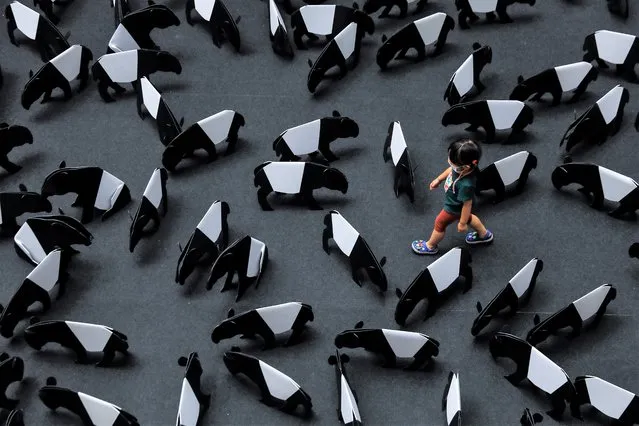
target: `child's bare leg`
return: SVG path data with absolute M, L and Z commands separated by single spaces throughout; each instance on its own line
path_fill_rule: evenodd
M 445 232 L 440 232 L 435 229 L 433 229 L 430 239 L 428 240 L 426 244 L 429 249 L 433 249 L 442 241 L 445 236 Z
M 473 228 L 478 234 L 480 238 L 484 238 L 486 236 L 487 230 L 483 224 L 477 216 L 473 215 L 471 215 L 471 219 L 469 224 L 471 228 Z

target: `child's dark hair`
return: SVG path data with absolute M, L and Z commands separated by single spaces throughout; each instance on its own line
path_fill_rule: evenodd
M 450 161 L 458 166 L 469 165 L 476 168 L 482 154 L 482 150 L 478 143 L 470 139 L 460 139 L 450 144 L 448 151 Z

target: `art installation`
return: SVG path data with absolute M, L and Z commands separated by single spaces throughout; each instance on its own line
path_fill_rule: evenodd
M 483 46 L 477 42 L 472 44 L 473 52 L 454 73 L 450 80 L 444 96 L 444 100 L 448 100 L 449 105 L 451 106 L 468 101 L 473 97 L 482 93 L 486 88 L 480 80 L 480 75 L 484 67 L 488 64 L 492 62 L 492 49 L 489 45 Z
M 458 21 L 461 29 L 470 29 L 468 22 L 475 23 L 480 19 L 477 13 L 485 13 L 487 22 L 492 22 L 499 18 L 500 23 L 510 23 L 514 22 L 507 12 L 508 6 L 518 3 L 534 6 L 537 0 L 455 0 L 455 6 L 459 12 L 458 17 Z
M 175 281 L 181 285 L 183 285 L 188 277 L 194 270 L 197 265 L 212 265 L 228 244 L 228 222 L 227 217 L 230 212 L 229 204 L 223 201 L 215 200 L 209 208 L 204 216 L 198 224 L 195 229 L 184 248 L 180 248 L 181 253 L 178 262 Z
M 211 395 L 203 392 L 201 385 L 201 378 L 203 371 L 197 352 L 191 352 L 188 357 L 179 357 L 178 364 L 183 367 L 186 367 L 183 379 L 176 422 L 176 426 L 198 426 L 200 420 L 208 409 L 210 405 Z
M 295 381 L 285 374 L 266 363 L 252 356 L 241 353 L 238 348 L 234 347 L 231 351 L 226 352 L 223 357 L 224 364 L 232 375 L 242 374 L 246 376 L 259 387 L 262 398 L 260 401 L 267 406 L 276 408 L 288 414 L 295 414 L 298 407 L 302 407 L 304 417 L 310 417 L 312 413 L 312 405 L 311 398 Z
M 19 357 L 11 357 L 7 352 L 2 352 L 0 355 L 0 407 L 8 410 L 12 410 L 16 408 L 20 401 L 16 399 L 6 397 L 7 389 L 12 383 L 21 382 L 24 378 L 24 361 Z
M 381 70 L 387 69 L 389 62 L 394 59 L 399 60 L 407 59 L 406 55 L 409 50 L 414 48 L 418 54 L 413 60 L 416 62 L 426 59 L 426 46 L 434 45 L 434 50 L 430 57 L 435 57 L 441 54 L 447 39 L 449 32 L 454 29 L 455 25 L 454 19 L 442 12 L 438 12 L 410 23 L 389 37 L 382 35 L 382 40 L 383 45 L 378 49 L 376 61 Z
M 585 92 L 589 84 L 597 79 L 599 71 L 587 62 L 577 62 L 569 64 L 550 68 L 527 79 L 520 75 L 518 76 L 517 85 L 511 94 L 509 99 L 513 100 L 526 101 L 534 94 L 531 100 L 536 102 L 541 101 L 542 96 L 546 93 L 552 94 L 553 99 L 551 106 L 556 106 L 560 104 L 563 93 L 573 91 L 571 98 L 566 103 L 572 103 L 577 101 Z
M 70 259 L 69 254 L 59 249 L 55 249 L 48 254 L 27 276 L 4 309 L 0 309 L 1 313 L 0 320 L 0 335 L 6 338 L 14 337 L 14 331 L 19 322 L 31 315 L 29 308 L 35 303 L 41 303 L 40 313 L 44 313 L 51 309 L 52 303 L 60 298 L 65 294 L 67 281 L 69 277 L 67 270 Z
M 397 288 L 395 293 L 399 298 L 394 315 L 396 323 L 401 326 L 405 326 L 408 317 L 420 301 L 426 299 L 428 304 L 424 319 L 430 318 L 437 310 L 441 304 L 457 287 L 461 286 L 463 294 L 472 288 L 473 276 L 471 263 L 472 259 L 470 252 L 467 248 L 455 247 L 421 271 L 404 292 Z
M 459 378 L 459 373 L 451 371 L 448 377 L 448 382 L 444 391 L 442 402 L 442 411 L 446 411 L 446 426 L 461 426 L 461 398 Z
M 17 28 L 24 36 L 36 42 L 42 61 L 46 62 L 52 59 L 66 50 L 71 46 L 67 40 L 69 34 L 65 35 L 61 34 L 58 28 L 51 21 L 34 10 L 27 7 L 17 1 L 12 1 L 6 8 L 4 14 L 7 20 L 7 29 L 10 41 L 14 46 L 20 46 L 15 37 L 14 32 Z
M 222 150 L 221 145 L 226 140 L 227 145 L 224 155 L 229 155 L 235 152 L 238 136 L 239 128 L 245 126 L 245 120 L 242 114 L 232 110 L 227 109 L 203 119 L 193 124 L 173 138 L 166 147 L 162 155 L 162 164 L 169 172 L 174 172 L 178 164 L 185 158 L 194 156 L 195 150 L 206 150 L 208 162 L 215 161 Z
M 465 123 L 469 124 L 465 131 L 476 132 L 480 126 L 486 132 L 485 143 L 491 143 L 495 141 L 496 131 L 511 130 L 511 134 L 507 138 L 504 143 L 511 143 L 514 136 L 518 133 L 522 132 L 525 127 L 533 123 L 534 116 L 532 108 L 520 101 L 504 100 L 478 100 L 457 104 L 446 111 L 442 119 L 442 125 L 446 127 L 449 125 L 457 125 Z
M 577 144 L 582 141 L 588 143 L 602 145 L 608 138 L 608 136 L 614 136 L 619 132 L 622 123 L 625 106 L 629 101 L 629 91 L 620 85 L 617 85 L 574 121 L 568 128 L 566 132 L 561 139 L 560 146 L 566 143 L 566 152 L 568 152 Z
M 554 187 L 559 190 L 565 186 L 577 183 L 583 187 L 577 190 L 587 198 L 592 208 L 600 210 L 604 208 L 604 202 L 608 201 L 619 205 L 615 208 L 607 212 L 609 216 L 620 219 L 629 216 L 634 218 L 639 207 L 639 184 L 632 178 L 598 165 L 590 163 L 566 163 L 555 168 L 551 176 Z
M 307 87 L 310 93 L 315 93 L 317 87 L 326 77 L 327 71 L 335 66 L 339 67 L 339 74 L 335 77 L 330 78 L 339 80 L 347 75 L 349 68 L 353 69 L 358 65 L 362 39 L 364 36 L 365 29 L 358 27 L 357 23 L 353 22 L 349 24 L 326 45 L 314 63 L 308 58 L 308 65 L 310 69 L 307 80 Z
M 54 410 L 60 408 L 64 408 L 80 417 L 81 421 L 86 425 L 123 426 L 140 426 L 138 420 L 131 414 L 116 405 L 87 394 L 81 392 L 77 392 L 70 389 L 57 386 L 57 381 L 55 377 L 49 377 L 46 381 L 46 385 L 40 389 L 38 395 L 43 404 L 49 409 Z
M 586 375 L 576 377 L 575 382 L 575 387 L 577 391 L 577 398 L 579 406 L 589 404 L 603 414 L 610 418 L 615 423 L 621 425 L 631 425 L 639 423 L 639 398 L 634 394 L 624 389 L 595 376 Z
M 137 109 L 140 117 L 143 121 L 148 113 L 155 121 L 161 143 L 166 146 L 178 135 L 182 132 L 182 126 L 184 123 L 184 116 L 178 121 L 175 117 L 161 94 L 146 77 L 142 77 L 139 81 L 139 86 L 136 90 L 137 98 Z M 142 111 L 142 105 L 146 111 L 146 114 Z
M 273 51 L 278 55 L 287 58 L 294 58 L 294 52 L 289 40 L 286 25 L 283 20 L 276 3 L 275 0 L 268 0 L 269 6 L 269 34 Z
M 131 201 L 130 191 L 125 183 L 102 168 L 94 166 L 72 167 L 66 167 L 66 161 L 62 161 L 58 169 L 52 172 L 45 178 L 41 191 L 43 197 L 59 196 L 74 192 L 78 196 L 71 207 L 82 207 L 81 223 L 86 224 L 92 221 L 96 213 L 101 214 L 101 220 L 104 221 L 120 210 Z
M 319 151 L 327 162 L 335 161 L 339 159 L 330 149 L 330 144 L 340 138 L 356 138 L 359 134 L 359 126 L 354 120 L 348 117 L 343 117 L 338 111 L 334 110 L 332 116 L 314 120 L 288 129 L 281 133 L 273 143 L 273 148 L 276 154 L 280 157 L 280 161 L 299 161 L 301 155 L 314 155 Z
M 546 413 L 556 421 L 561 421 L 566 407 L 566 401 L 570 403 L 571 415 L 576 418 L 581 418 L 577 402 L 578 398 L 575 387 L 564 370 L 533 346 L 516 336 L 502 332 L 497 332 L 490 340 L 489 349 L 492 357 L 496 360 L 503 357 L 508 358 L 515 362 L 517 366 L 516 371 L 504 377 L 515 386 L 519 386 L 520 382 L 526 379 L 537 388 L 546 393 L 552 405 L 552 409 Z
M 533 258 L 519 271 L 484 309 L 479 301 L 476 306 L 479 314 L 473 323 L 471 330 L 471 335 L 476 336 L 496 317 L 511 318 L 515 315 L 518 309 L 527 305 L 531 297 L 536 284 L 537 277 L 543 269 L 543 261 L 537 258 Z M 508 307 L 508 311 L 503 311 Z
M 19 125 L 10 125 L 3 121 L 0 125 L 0 166 L 10 174 L 14 174 L 21 170 L 23 167 L 13 163 L 8 159 L 8 155 L 14 148 L 33 143 L 33 137 L 31 131 L 26 127 Z
M 80 244 L 86 246 L 92 245 L 93 236 L 79 221 L 71 217 L 63 215 L 29 217 L 19 229 L 14 237 L 14 248 L 19 257 L 36 266 L 45 259 L 48 254 L 57 249 L 61 249 L 71 255 L 80 253 L 72 245 Z
M 216 47 L 221 48 L 224 40 L 228 40 L 231 45 L 235 48 L 236 52 L 240 51 L 241 42 L 239 30 L 237 27 L 241 19 L 241 15 L 234 19 L 226 7 L 222 0 L 187 0 L 186 5 L 186 22 L 193 27 L 194 23 L 191 14 L 194 9 L 203 20 L 208 23 L 213 43 Z
M 383 156 L 384 162 L 388 162 L 391 158 L 394 166 L 394 191 L 397 198 L 399 197 L 400 191 L 406 193 L 412 203 L 414 203 L 414 199 L 415 181 L 414 172 L 407 147 L 404 135 L 399 121 L 393 121 L 389 126 L 383 152 Z
M 431 359 L 439 354 L 439 342 L 425 334 L 407 331 L 383 329 L 363 329 L 364 322 L 360 321 L 355 325 L 354 329 L 343 331 L 336 336 L 334 344 L 338 348 L 361 348 L 381 356 L 383 359 L 382 368 L 392 368 L 396 367 L 398 359 L 410 359 L 413 361 L 404 369 L 412 371 L 420 369 L 428 369 L 435 360 Z
M 257 198 L 261 208 L 265 211 L 272 211 L 273 209 L 267 200 L 267 196 L 273 192 L 280 194 L 295 194 L 300 196 L 311 210 L 321 210 L 322 208 L 313 196 L 313 191 L 320 188 L 324 188 L 339 191 L 346 195 L 348 188 L 348 182 L 345 175 L 337 169 L 321 164 L 310 162 L 266 161 L 254 169 L 254 186 L 258 187 Z
M 600 286 L 578 299 L 570 303 L 569 305 L 542 321 L 537 313 L 534 318 L 534 326 L 527 334 L 526 341 L 533 346 L 537 346 L 552 335 L 557 336 L 560 330 L 569 327 L 571 328 L 571 333 L 567 335 L 567 339 L 572 339 L 580 335 L 582 331 L 587 331 L 598 326 L 604 315 L 607 307 L 610 302 L 616 298 L 617 289 L 608 283 Z
M 518 194 L 522 193 L 525 187 L 530 172 L 537 167 L 537 157 L 532 153 L 528 151 L 521 151 L 499 160 L 480 170 L 477 179 L 476 194 L 479 195 L 482 191 L 491 190 L 495 190 L 495 196 L 492 203 L 498 203 L 504 200 L 506 195 L 506 188 L 514 186 L 513 194 Z
M 600 68 L 605 69 L 609 68 L 607 62 L 616 66 L 616 76 L 623 77 L 630 82 L 636 82 L 638 78 L 634 68 L 639 62 L 639 38 L 634 35 L 606 30 L 600 30 L 586 36 L 583 45 L 583 51 L 587 52 L 583 55 L 583 61 L 590 62 L 595 61 Z
M 345 370 L 345 364 L 350 361 L 349 355 L 339 353 L 339 350 L 335 350 L 335 355 L 331 355 L 328 359 L 328 363 L 335 367 L 337 382 L 338 394 L 339 402 L 337 411 L 339 421 L 346 425 L 353 426 L 358 426 L 362 424 L 358 406 L 356 393 L 352 389 Z
M 25 329 L 24 336 L 26 343 L 34 349 L 39 350 L 48 343 L 56 343 L 75 352 L 77 364 L 89 364 L 89 354 L 102 352 L 102 358 L 95 366 L 104 367 L 112 365 L 116 356 L 116 351 L 127 357 L 129 346 L 126 335 L 110 327 L 91 323 L 55 320 L 40 321 L 36 318 L 30 322 L 30 326 Z
M 236 315 L 235 310 L 231 308 L 228 313 L 227 318 L 215 327 L 211 335 L 211 339 L 216 345 L 222 340 L 231 338 L 239 334 L 245 339 L 252 339 L 259 335 L 264 341 L 263 351 L 277 346 L 276 335 L 291 332 L 283 346 L 290 346 L 297 343 L 305 329 L 307 322 L 315 320 L 311 305 L 299 302 L 289 302 L 276 305 L 262 307 L 244 312 Z
M 141 78 L 160 71 L 181 74 L 182 68 L 179 60 L 168 52 L 145 49 L 137 49 L 103 55 L 93 64 L 91 69 L 94 81 L 97 81 L 98 91 L 102 99 L 108 103 L 116 100 L 107 92 L 109 88 L 113 89 L 116 94 L 122 94 L 127 90 L 118 83 L 132 83 L 135 90 L 135 83 Z
M 132 50 L 143 49 L 160 50 L 160 48 L 150 37 L 150 32 L 154 29 L 165 29 L 171 26 L 179 26 L 180 22 L 176 15 L 165 5 L 155 3 L 151 0 L 148 0 L 148 6 L 126 14 L 120 21 L 116 29 L 108 43 L 107 54 Z
M 7 236 L 14 236 L 20 227 L 17 222 L 17 217 L 27 213 L 52 212 L 52 205 L 47 199 L 40 194 L 35 192 L 29 192 L 24 184 L 19 184 L 19 192 L 0 192 L 0 234 Z
M 309 5 L 303 6 L 291 14 L 291 24 L 295 45 L 300 50 L 305 50 L 309 48 L 303 41 L 303 37 L 306 36 L 310 42 L 317 42 L 321 36 L 325 37 L 327 42 L 333 39 L 349 25 L 353 23 L 357 24 L 357 29 L 370 35 L 374 34 L 375 28 L 374 21 L 365 11 L 359 10 L 357 3 L 353 3 L 353 8 L 339 5 Z M 347 58 L 346 53 L 343 57 Z
M 150 235 L 154 233 L 159 229 L 160 223 L 160 215 L 165 216 L 168 211 L 168 203 L 166 187 L 166 182 L 168 179 L 168 174 L 166 170 L 161 168 L 156 168 L 153 173 L 145 189 L 139 206 L 130 228 L 130 235 L 129 252 L 133 252 L 137 244 L 144 235 Z M 147 228 L 148 223 L 152 223 L 151 228 Z
M 215 261 L 212 267 L 206 286 L 207 290 L 211 290 L 212 287 L 217 280 L 226 274 L 226 279 L 224 285 L 221 290 L 222 293 L 230 288 L 233 280 L 233 276 L 237 273 L 238 277 L 237 294 L 235 301 L 239 301 L 249 286 L 254 283 L 257 288 L 268 263 L 268 250 L 266 244 L 248 235 L 237 240 L 228 246 L 219 256 Z
M 87 47 L 80 45 L 73 45 L 47 63 L 34 74 L 31 69 L 29 72 L 30 79 L 24 87 L 21 98 L 22 107 L 28 110 L 33 103 L 42 96 L 41 105 L 50 101 L 53 90 L 59 88 L 64 92 L 64 96 L 63 100 L 69 100 L 72 96 L 72 91 L 70 83 L 76 79 L 80 82 L 78 86 L 77 93 L 81 93 L 86 86 L 89 80 L 89 64 L 93 59 L 93 54 Z

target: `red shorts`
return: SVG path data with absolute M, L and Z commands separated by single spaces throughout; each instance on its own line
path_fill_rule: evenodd
M 436 218 L 434 227 L 437 232 L 444 232 L 448 225 L 460 219 L 461 215 L 455 215 L 448 212 L 442 209 Z

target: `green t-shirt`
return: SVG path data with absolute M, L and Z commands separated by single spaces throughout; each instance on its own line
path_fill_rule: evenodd
M 444 184 L 445 196 L 444 210 L 451 214 L 460 215 L 465 201 L 472 200 L 475 192 L 477 176 L 475 172 L 472 173 L 460 179 L 455 183 L 453 192 L 453 182 L 460 176 L 455 171 L 451 171 Z

